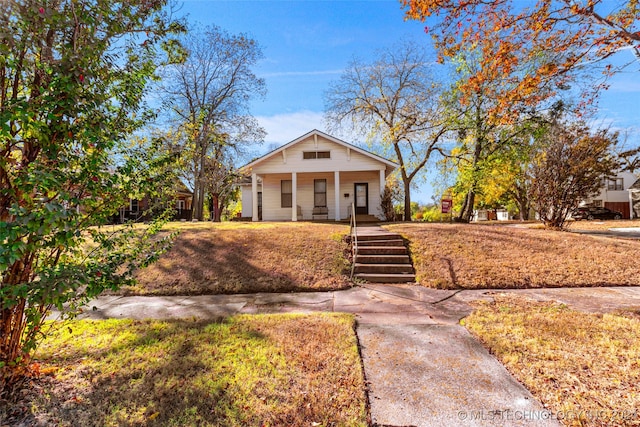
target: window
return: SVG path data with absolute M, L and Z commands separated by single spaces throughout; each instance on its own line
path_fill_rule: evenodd
M 615 178 L 617 179 L 612 179 L 608 180 L 607 190 L 612 191 L 622 191 L 623 189 L 623 178 Z
M 292 180 L 281 180 L 281 208 L 292 208 Z
M 326 194 L 326 179 L 315 179 L 314 182 L 314 207 L 327 207 L 326 199 L 327 201 Z
M 139 210 L 139 201 L 136 199 L 130 199 L 130 211 L 133 212 L 138 212 Z
M 183 200 L 177 200 L 176 203 L 176 209 L 179 211 L 181 211 L 185 209 L 185 201 Z
M 306 151 L 304 152 L 303 153 L 303 159 L 330 159 L 330 151 Z

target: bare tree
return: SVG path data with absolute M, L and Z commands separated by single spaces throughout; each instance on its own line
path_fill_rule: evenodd
M 640 171 L 640 145 L 633 147 L 629 142 L 629 134 L 627 131 L 624 135 L 624 139 L 622 144 L 618 148 L 616 151 L 616 155 L 620 163 L 620 171 L 627 171 L 635 174 L 636 171 Z
M 405 41 L 378 53 L 377 58 L 369 64 L 354 59 L 339 80 L 332 84 L 326 94 L 326 120 L 333 129 L 342 128 L 379 142 L 382 149 L 391 148 L 398 163 L 404 188 L 404 207 L 405 219 L 411 220 L 411 182 L 424 167 L 433 153 L 441 150 L 440 142 L 447 129 L 440 102 L 441 86 L 434 79 L 427 53 L 419 43 Z
M 599 130 L 593 133 L 584 123 L 568 123 L 557 120 L 552 123 L 548 131 L 541 137 L 539 146 L 532 165 L 531 172 L 530 198 L 533 206 L 547 228 L 564 229 L 566 220 L 572 210 L 576 208 L 580 202 L 598 193 L 603 177 L 611 176 L 618 166 L 611 150 L 617 140 L 618 134 L 612 134 L 607 130 Z
M 229 169 L 228 163 L 212 164 L 222 158 L 229 159 L 233 153 L 241 150 L 244 144 L 262 141 L 266 133 L 248 111 L 249 101 L 256 96 L 262 96 L 266 93 L 264 80 L 255 75 L 251 68 L 262 58 L 262 52 L 256 41 L 243 34 L 232 35 L 216 26 L 190 32 L 183 42 L 188 56 L 185 62 L 167 70 L 170 83 L 164 87 L 174 124 L 180 130 L 173 132 L 172 145 L 183 153 L 185 169 L 194 192 L 193 207 L 193 217 L 202 221 L 207 186 L 211 186 L 210 178 L 206 176 L 207 169 L 216 169 L 218 177 L 221 169 Z

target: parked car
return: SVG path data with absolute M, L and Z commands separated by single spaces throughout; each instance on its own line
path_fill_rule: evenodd
M 622 219 L 623 215 L 621 212 L 611 210 L 607 208 L 603 207 L 581 207 L 572 212 L 572 218 L 576 220 L 587 219 L 585 220 L 601 219 L 603 220 L 608 219 L 612 219 L 617 220 Z

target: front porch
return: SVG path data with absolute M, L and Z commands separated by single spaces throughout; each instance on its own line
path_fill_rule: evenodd
M 384 170 L 372 171 L 348 172 L 335 171 L 331 172 L 297 172 L 260 175 L 256 173 L 251 174 L 251 185 L 252 221 L 269 220 L 326 220 L 341 221 L 351 216 L 351 205 L 355 204 L 357 214 L 374 216 L 378 220 L 382 219 L 380 206 L 381 192 L 384 188 L 386 176 Z M 243 196 L 243 203 L 249 201 Z

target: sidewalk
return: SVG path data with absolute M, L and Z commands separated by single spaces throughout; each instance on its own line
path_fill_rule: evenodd
M 558 425 L 551 420 L 545 420 L 546 411 L 522 385 L 459 324 L 459 320 L 471 312 L 470 301 L 492 298 L 494 294 L 503 292 L 523 294 L 540 301 L 556 300 L 578 310 L 590 312 L 607 312 L 623 308 L 640 309 L 640 287 L 453 291 L 429 289 L 420 286 L 369 284 L 342 291 L 310 293 L 187 296 L 165 297 L 102 297 L 92 301 L 80 318 L 157 318 L 166 319 L 186 317 L 196 317 L 214 320 L 237 314 L 331 311 L 353 313 L 358 319 L 357 333 L 361 348 L 373 424 L 381 426 L 431 426 L 454 425 L 469 426 Z

